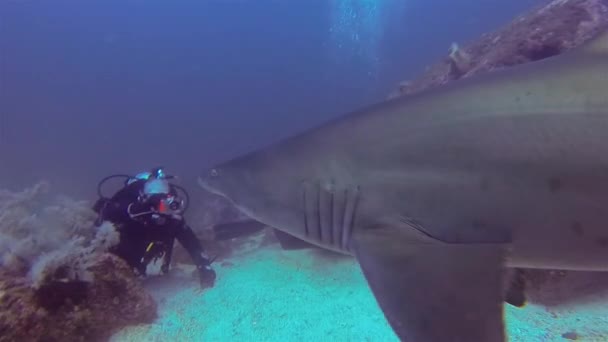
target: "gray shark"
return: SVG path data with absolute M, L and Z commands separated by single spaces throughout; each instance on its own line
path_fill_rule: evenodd
M 507 267 L 608 271 L 608 33 L 603 33 L 584 46 L 547 59 L 465 79 L 410 96 L 394 99 L 356 111 L 277 143 L 216 166 L 199 177 L 200 186 L 231 201 L 242 212 L 253 219 L 315 245 L 356 257 L 379 305 L 397 336 L 402 340 L 422 342 L 449 341 L 505 341 L 503 302 L 504 272 Z

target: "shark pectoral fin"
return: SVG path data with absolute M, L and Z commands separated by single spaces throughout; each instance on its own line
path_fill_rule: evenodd
M 313 248 L 319 248 L 312 244 L 279 230 L 274 229 L 274 233 L 280 244 L 283 250 L 295 250 Z
M 354 241 L 354 252 L 379 305 L 393 329 L 400 339 L 408 341 L 474 341 L 497 342 L 505 341 L 503 318 L 503 257 L 504 251 L 502 245 L 491 244 L 459 245 L 432 243 L 415 243 L 407 239 L 400 239 L 399 233 L 392 234 L 386 231 L 377 234 L 372 231 L 358 233 Z

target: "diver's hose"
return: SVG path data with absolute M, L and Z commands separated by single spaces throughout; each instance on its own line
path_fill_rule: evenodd
M 126 178 L 131 178 L 131 176 L 130 175 L 122 174 L 112 174 L 114 175 L 107 176 L 98 182 L 97 191 L 98 196 L 103 199 L 109 199 L 108 197 L 104 197 L 101 190 L 102 187 L 105 182 L 113 178 L 121 177 Z

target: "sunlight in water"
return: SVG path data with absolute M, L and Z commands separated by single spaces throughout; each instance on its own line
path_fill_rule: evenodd
M 335 63 L 353 62 L 364 63 L 369 70 L 370 77 L 376 72 L 381 59 L 381 40 L 389 19 L 389 12 L 401 7 L 405 0 L 396 1 L 384 0 L 335 0 L 330 2 L 330 8 L 329 50 Z

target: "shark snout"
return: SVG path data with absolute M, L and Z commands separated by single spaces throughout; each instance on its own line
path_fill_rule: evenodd
M 197 180 L 199 185 L 205 190 L 214 194 L 220 195 L 224 195 L 220 190 L 219 176 L 219 172 L 217 168 L 211 168 L 200 175 Z

